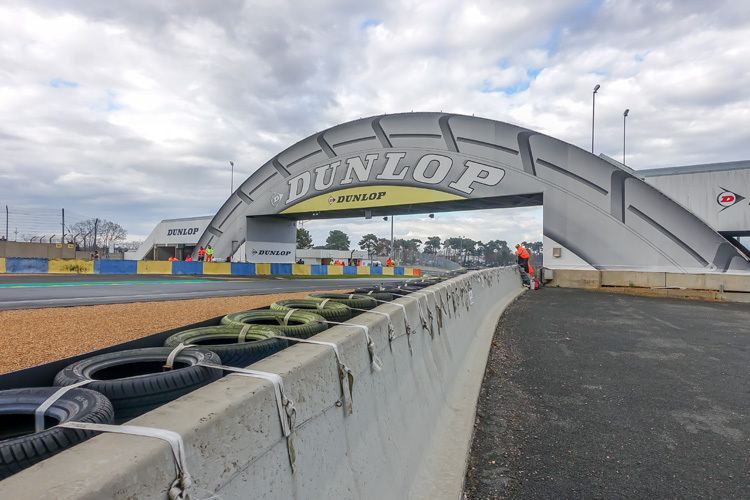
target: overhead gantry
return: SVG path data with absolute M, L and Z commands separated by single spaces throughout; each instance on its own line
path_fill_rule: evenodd
M 560 248 L 593 269 L 704 273 L 750 272 L 750 262 L 711 227 L 650 185 L 616 165 L 563 141 L 506 123 L 481 118 L 440 113 L 407 113 L 372 117 L 349 122 L 312 135 L 275 156 L 244 181 L 219 210 L 198 242 L 198 246 L 212 245 L 217 256 L 230 255 L 244 248 L 244 259 L 250 262 L 293 262 L 296 237 L 295 220 L 368 217 L 543 205 L 544 242 Z

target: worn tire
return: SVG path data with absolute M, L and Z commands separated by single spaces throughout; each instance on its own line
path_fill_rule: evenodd
M 120 423 L 138 416 L 180 397 L 221 377 L 223 371 L 195 365 L 200 362 L 215 364 L 222 364 L 219 355 L 205 349 L 189 348 L 182 351 L 176 356 L 174 369 L 162 373 L 162 368 L 173 349 L 168 347 L 156 347 L 107 353 L 78 361 L 61 370 L 56 376 L 54 382 L 58 386 L 67 386 L 83 380 L 93 380 L 86 387 L 102 393 L 110 400 L 115 411 L 115 422 Z
M 286 312 L 292 309 L 299 309 L 308 310 L 323 317 L 328 320 L 342 322 L 351 318 L 353 314 L 350 308 L 344 304 L 338 302 L 332 301 L 327 302 L 322 308 L 319 308 L 321 301 L 306 299 L 282 299 L 271 304 L 270 309 L 274 310 Z
M 354 290 L 354 293 L 359 294 L 365 295 L 373 298 L 379 301 L 387 301 L 389 302 L 393 300 L 393 295 L 388 292 L 384 292 L 385 288 L 381 287 L 369 287 L 365 288 L 359 288 Z
M 328 299 L 331 301 L 341 303 L 351 308 L 364 309 L 371 309 L 377 307 L 378 303 L 373 298 L 366 295 L 338 293 L 328 293 L 322 292 L 320 293 L 314 293 L 307 296 L 306 299 L 321 301 Z
M 298 310 L 293 312 L 290 317 L 287 325 L 282 325 L 281 323 L 288 311 L 282 311 L 267 309 L 265 310 L 249 310 L 232 313 L 225 316 L 221 319 L 221 323 L 227 325 L 242 325 L 249 324 L 268 325 L 277 328 L 287 336 L 302 338 L 308 338 L 328 328 L 325 318 L 312 312 Z
M 45 413 L 45 431 L 34 432 L 34 412 L 50 396 L 57 391 L 60 387 L 44 387 L 42 388 L 28 388 L 0 391 L 0 452 L 0 480 L 31 466 L 95 435 L 97 432 L 56 427 L 58 423 L 79 422 L 111 424 L 114 420 L 114 409 L 105 396 L 89 389 L 81 388 L 72 389 L 62 396 Z
M 401 286 L 389 288 L 386 288 L 385 292 L 386 291 L 396 297 L 408 295 L 415 291 L 421 290 L 421 288 L 402 285 Z
M 428 287 L 441 282 L 445 280 L 442 279 L 429 278 L 425 279 L 411 280 L 406 282 L 406 285 L 409 286 L 420 288 Z
M 181 344 L 194 344 L 218 354 L 224 365 L 243 368 L 275 353 L 287 347 L 288 341 L 274 337 L 282 333 L 278 328 L 262 325 L 252 325 L 245 335 L 245 342 L 239 342 L 239 335 L 245 325 L 218 325 L 185 330 L 177 333 L 166 339 L 164 346 L 173 348 Z

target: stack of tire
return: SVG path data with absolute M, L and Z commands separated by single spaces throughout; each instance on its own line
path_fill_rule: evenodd
M 35 433 L 35 412 L 48 398 L 58 391 L 60 387 L 38 387 L 0 391 L 0 481 L 93 436 L 97 432 L 57 427 L 61 423 L 78 422 L 101 424 L 110 424 L 114 422 L 114 412 L 112 404 L 105 396 L 93 390 L 82 388 L 75 388 L 68 391 L 46 410 L 44 420 L 44 430 Z
M 177 354 L 171 368 L 165 367 L 169 356 L 174 349 L 170 347 L 155 347 L 107 353 L 80 360 L 66 367 L 55 376 L 54 386 L 67 386 L 88 380 L 87 388 L 99 392 L 108 398 L 112 404 L 115 414 L 115 423 L 121 423 L 141 415 L 222 377 L 222 370 L 197 365 L 201 363 L 222 365 L 221 357 L 213 352 L 206 349 L 193 347 L 184 349 Z
M 350 319 L 353 315 L 350 307 L 339 302 L 333 301 L 324 302 L 307 298 L 308 299 L 285 299 L 277 301 L 271 304 L 269 309 L 286 313 L 290 310 L 306 310 L 322 316 L 326 320 L 340 322 Z
M 287 337 L 308 338 L 328 328 L 325 317 L 311 311 L 298 309 L 294 310 L 262 309 L 235 312 L 224 316 L 221 320 L 221 324 L 243 327 L 247 325 L 266 325 L 277 329 Z
M 368 289 L 363 293 L 346 294 L 316 293 L 303 299 L 279 300 L 266 309 L 241 311 L 223 316 L 220 325 L 185 330 L 168 337 L 163 346 L 106 353 L 76 361 L 59 372 L 54 379 L 54 387 L 14 389 L 0 392 L 0 480 L 58 453 L 97 434 L 93 431 L 62 428 L 58 424 L 72 422 L 119 424 L 143 414 L 220 378 L 224 374 L 221 369 L 206 367 L 205 364 L 245 367 L 286 347 L 287 342 L 276 335 L 308 338 L 328 328 L 327 322 L 344 322 L 352 317 L 352 309 L 370 310 L 380 302 L 393 300 L 393 294 L 390 290 Z M 44 431 L 35 432 L 35 411 L 61 387 L 75 384 L 86 381 L 86 387 L 71 388 L 46 410 Z M 170 355 L 179 344 L 188 345 L 173 356 L 172 364 L 167 366 Z
M 338 293 L 314 293 L 307 296 L 307 299 L 319 302 L 333 302 L 345 305 L 346 307 L 362 310 L 367 310 L 372 309 L 378 306 L 378 302 L 375 298 L 365 295 L 353 293 L 352 294 Z

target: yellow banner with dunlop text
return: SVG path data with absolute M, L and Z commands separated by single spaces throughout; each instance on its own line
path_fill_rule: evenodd
M 392 206 L 467 199 L 464 197 L 431 189 L 403 186 L 363 186 L 355 188 L 349 188 L 313 197 L 296 204 L 282 211 L 281 214 L 331 211 L 353 209 Z

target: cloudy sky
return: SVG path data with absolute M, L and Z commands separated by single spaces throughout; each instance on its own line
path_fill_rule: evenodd
M 623 110 L 627 108 L 627 164 L 636 169 L 750 159 L 750 3 L 736 0 L 606 0 L 464 1 L 242 0 L 3 1 L 0 5 L 0 203 L 13 212 L 28 208 L 55 209 L 111 220 L 128 229 L 130 239 L 143 239 L 161 219 L 213 215 L 231 193 L 230 160 L 235 162 L 235 187 L 271 157 L 314 132 L 360 117 L 408 111 L 440 111 L 481 116 L 537 130 L 590 150 L 592 88 L 601 85 L 596 102 L 596 151 L 622 160 Z M 396 237 L 458 236 L 512 241 L 541 240 L 541 208 L 444 214 L 395 220 Z M 390 225 L 382 221 L 345 220 L 305 225 L 321 245 L 331 228 L 343 229 L 355 243 L 366 231 L 389 237 Z

